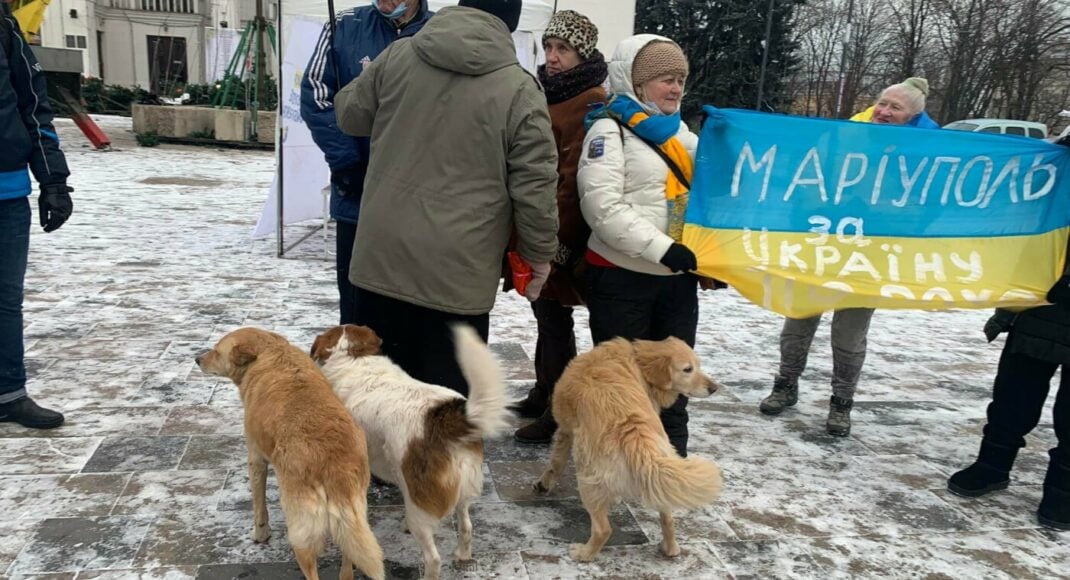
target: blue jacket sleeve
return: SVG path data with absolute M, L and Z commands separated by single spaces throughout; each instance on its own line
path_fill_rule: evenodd
M 29 162 L 30 168 L 39 184 L 46 185 L 65 182 L 70 173 L 64 155 L 59 146 L 59 140 L 53 124 L 53 113 L 47 96 L 45 75 L 30 47 L 24 40 L 16 19 L 7 15 L 14 33 L 12 40 L 14 46 L 10 58 L 11 79 L 17 95 L 19 115 L 32 144 Z
M 313 140 L 324 153 L 326 161 L 333 172 L 360 160 L 357 142 L 354 138 L 341 132 L 337 124 L 334 106 L 335 95 L 339 87 L 339 80 L 336 76 L 336 53 L 331 44 L 329 25 L 325 25 L 301 82 L 301 116 L 310 130 Z

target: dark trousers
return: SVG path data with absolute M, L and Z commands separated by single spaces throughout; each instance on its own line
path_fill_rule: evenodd
M 336 221 L 336 263 L 337 285 L 339 294 L 340 324 L 356 324 L 357 287 L 352 284 L 349 279 L 349 271 L 355 240 L 357 224 L 341 221 Z
M 596 344 L 617 337 L 631 339 L 662 340 L 671 336 L 679 338 L 694 347 L 698 317 L 697 278 L 690 275 L 661 276 L 638 273 L 620 268 L 592 267 L 589 271 L 590 286 L 588 300 L 592 338 Z M 670 441 L 682 457 L 687 457 L 688 430 L 687 397 L 679 396 L 676 402 L 661 413 L 661 420 Z
M 0 404 L 11 402 L 25 396 L 26 373 L 24 362 L 23 319 L 22 309 L 24 290 L 24 280 L 27 267 L 31 220 L 31 211 L 28 196 L 0 201 Z
M 993 398 L 987 409 L 987 423 L 984 429 L 985 438 L 1000 444 L 1018 448 L 1025 447 L 1025 436 L 1035 428 L 1041 418 L 1043 407 L 1049 393 L 1051 380 L 1060 365 L 1011 351 L 1004 347 L 993 389 Z M 1070 374 L 1064 367 L 1057 393 L 1053 413 L 1055 434 L 1064 460 L 1070 463 Z M 1013 341 L 1013 333 L 1007 340 L 1008 345 Z
M 536 393 L 549 403 L 555 386 L 569 363 L 577 355 L 576 340 L 574 331 L 573 308 L 552 300 L 540 299 L 531 303 L 537 323 L 538 335 L 535 354 Z
M 468 396 L 468 383 L 461 372 L 456 356 L 450 323 L 460 322 L 472 326 L 483 340 L 487 341 L 489 334 L 489 313 L 478 315 L 459 315 L 426 308 L 357 288 L 356 323 L 367 326 L 374 330 L 383 341 L 382 351 L 413 378 L 428 383 L 453 389 L 464 396 Z
M 852 401 L 867 352 L 867 336 L 874 310 L 867 308 L 853 308 L 835 311 L 832 317 L 831 339 L 833 358 L 832 389 L 835 396 Z M 811 344 L 822 318 L 818 316 L 804 319 L 786 318 L 780 336 L 780 362 L 778 378 L 788 384 L 797 384 L 799 378 L 805 369 Z

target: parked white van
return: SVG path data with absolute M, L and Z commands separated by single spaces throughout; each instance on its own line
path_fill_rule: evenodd
M 1042 139 L 1046 138 L 1048 133 L 1046 125 L 1042 123 L 1004 119 L 967 119 L 950 123 L 944 126 L 945 129 L 1024 136 Z
M 1066 126 L 1062 131 L 1062 132 L 1055 136 L 1048 138 L 1047 140 L 1054 143 L 1065 137 L 1070 137 L 1070 126 Z

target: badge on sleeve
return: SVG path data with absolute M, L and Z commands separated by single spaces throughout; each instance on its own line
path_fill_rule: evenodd
M 594 159 L 602 157 L 605 151 L 605 137 L 598 137 L 591 140 L 589 144 L 587 155 L 589 159 Z

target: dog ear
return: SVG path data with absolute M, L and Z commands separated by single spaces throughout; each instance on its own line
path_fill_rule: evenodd
M 310 357 L 317 362 L 323 362 L 328 356 L 326 344 L 326 333 L 317 336 L 312 345 L 310 351 Z
M 245 343 L 238 343 L 230 350 L 230 359 L 232 366 L 236 368 L 245 366 L 256 360 L 258 354 L 256 349 L 252 345 Z
M 645 341 L 635 341 L 635 347 L 637 355 L 637 361 L 644 379 L 651 386 L 659 390 L 668 390 L 673 382 L 670 368 L 672 361 L 672 354 L 671 349 L 665 348 L 665 344 L 661 342 Z
M 322 345 L 323 341 L 323 335 L 319 335 L 315 338 L 310 350 L 310 357 L 317 362 L 322 362 L 322 358 L 325 353 Z
M 337 345 L 339 338 L 343 332 L 342 327 L 336 326 L 320 334 L 314 341 L 310 351 L 310 355 L 312 359 L 319 363 L 323 363 L 330 357 L 331 349 Z
M 381 350 L 382 340 L 371 328 L 364 326 L 355 326 L 349 325 L 345 327 L 346 336 L 348 341 L 348 353 L 351 357 L 356 358 L 367 356 L 374 356 L 380 354 Z

